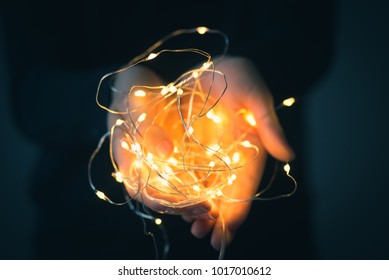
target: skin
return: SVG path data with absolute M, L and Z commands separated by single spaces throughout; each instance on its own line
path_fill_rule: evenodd
M 289 161 L 294 158 L 294 154 L 286 139 L 274 109 L 273 99 L 256 67 L 247 59 L 239 57 L 226 57 L 219 61 L 215 62 L 216 69 L 224 73 L 227 79 L 228 85 L 227 89 L 219 104 L 230 111 L 232 115 L 242 108 L 249 110 L 257 121 L 257 125 L 251 129 L 247 137 L 251 142 L 259 147 L 259 155 L 250 163 L 237 171 L 237 178 L 232 185 L 223 189 L 224 195 L 231 198 L 240 199 L 248 199 L 256 193 L 261 180 L 267 154 L 281 161 Z M 222 235 L 224 227 L 226 245 L 230 244 L 235 233 L 247 217 L 251 206 L 251 202 L 237 202 L 232 203 L 221 199 L 214 199 L 184 208 L 170 208 L 144 198 L 142 202 L 151 209 L 158 212 L 181 215 L 185 221 L 192 223 L 191 232 L 196 238 L 203 238 L 211 232 L 211 244 L 216 250 L 220 250 L 222 243 Z M 137 66 L 119 75 L 115 81 L 115 86 L 125 92 L 129 90 L 132 85 L 139 84 L 155 86 L 164 84 L 155 73 L 142 66 Z M 154 126 L 149 129 L 148 145 L 152 148 L 152 152 L 163 158 L 168 158 L 173 150 L 173 146 L 167 133 L 158 126 Z M 135 158 L 131 153 L 123 151 L 120 147 L 120 139 L 123 135 L 119 132 L 113 143 L 114 156 L 120 171 L 128 170 L 128 166 Z M 126 111 L 128 106 L 136 106 L 140 104 L 127 104 L 126 94 L 115 94 L 110 109 L 120 111 Z M 215 81 L 213 88 L 218 92 L 225 87 L 220 79 Z M 119 116 L 112 114 L 108 114 L 108 126 L 111 127 Z M 140 199 L 128 188 L 129 194 L 136 199 Z

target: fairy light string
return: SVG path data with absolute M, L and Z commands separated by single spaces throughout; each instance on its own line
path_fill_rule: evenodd
M 251 197 L 240 199 L 228 197 L 223 191 L 226 186 L 232 186 L 239 175 L 237 171 L 247 165 L 259 155 L 260 148 L 251 142 L 248 137 L 260 120 L 256 120 L 251 112 L 244 108 L 232 113 L 218 104 L 227 89 L 227 79 L 223 73 L 217 70 L 210 54 L 202 50 L 193 48 L 183 49 L 168 49 L 158 50 L 168 39 L 185 34 L 196 34 L 201 36 L 207 33 L 215 34 L 222 37 L 225 45 L 221 56 L 226 54 L 229 42 L 227 36 L 222 32 L 204 27 L 189 29 L 180 29 L 166 36 L 123 67 L 102 77 L 97 88 L 96 99 L 98 106 L 110 113 L 116 115 L 117 119 L 110 129 L 101 139 L 89 162 L 88 171 L 90 185 L 98 198 L 116 205 L 128 204 L 133 211 L 143 219 L 153 220 L 156 226 L 164 224 L 161 218 L 157 218 L 147 210 L 140 211 L 133 206 L 132 201 L 144 202 L 145 200 L 174 209 L 184 208 L 215 199 L 222 199 L 231 203 L 258 200 L 274 199 L 289 196 L 295 192 L 298 184 L 291 174 L 290 163 L 285 163 L 284 172 L 293 182 L 293 189 L 290 193 L 271 198 L 261 197 L 271 184 L 273 179 L 263 190 Z M 156 59 L 166 53 L 191 53 L 203 57 L 204 61 L 200 67 L 187 71 L 172 82 L 160 86 L 133 85 L 130 91 L 125 93 L 127 97 L 126 111 L 117 111 L 104 105 L 100 101 L 103 85 L 108 82 L 113 93 L 119 91 L 112 82 L 116 76 L 133 67 Z M 110 145 L 109 151 L 113 169 L 112 175 L 118 182 L 123 184 L 130 195 L 125 195 L 126 200 L 119 202 L 113 201 L 93 183 L 91 172 L 93 163 L 103 144 L 108 138 Z M 173 152 L 166 158 L 155 152 L 149 144 L 156 141 L 153 131 L 156 127 L 168 133 L 173 145 Z M 116 156 L 118 152 L 128 154 L 130 162 L 125 170 L 120 169 L 116 161 Z M 283 101 L 276 109 L 292 106 L 296 99 L 292 97 Z M 237 119 L 245 123 L 244 130 L 240 129 L 239 133 L 234 133 Z M 225 249 L 223 232 L 221 250 L 219 258 L 223 258 Z M 217 93 L 214 86 L 216 81 L 225 85 Z M 120 144 L 119 151 L 113 147 L 118 140 Z M 142 104 L 134 108 L 133 104 Z M 165 244 L 165 252 L 169 246 Z

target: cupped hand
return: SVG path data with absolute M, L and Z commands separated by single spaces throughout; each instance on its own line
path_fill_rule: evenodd
M 230 199 L 217 198 L 207 200 L 197 204 L 185 207 L 170 207 L 159 203 L 154 200 L 141 196 L 124 182 L 131 197 L 143 203 L 152 210 L 162 213 L 179 214 L 187 221 L 192 223 L 191 233 L 200 239 L 212 231 L 211 244 L 215 249 L 220 250 L 223 245 L 228 245 L 232 240 L 235 233 L 247 217 L 251 204 L 249 200 L 255 195 L 261 180 L 266 158 L 268 153 L 280 161 L 288 161 L 294 158 L 294 154 L 287 142 L 275 111 L 272 97 L 258 71 L 250 61 L 244 58 L 236 57 L 226 57 L 215 63 L 215 69 L 225 74 L 228 84 L 225 94 L 220 100 L 218 105 L 230 111 L 231 116 L 243 108 L 253 114 L 256 124 L 247 135 L 247 139 L 259 148 L 258 156 L 248 164 L 237 170 L 237 178 L 232 185 L 223 188 L 223 196 Z M 124 92 L 128 92 L 135 85 L 159 86 L 164 84 L 156 74 L 144 67 L 137 66 L 120 74 L 115 81 L 115 87 Z M 149 136 L 146 143 L 152 153 L 166 159 L 172 154 L 174 148 L 168 132 L 156 124 L 145 124 L 138 129 L 141 134 L 145 132 L 146 125 Z M 131 163 L 137 160 L 136 155 L 121 148 L 121 139 L 125 136 L 123 131 L 118 130 L 113 142 L 113 149 L 115 161 L 120 171 L 124 177 L 130 176 L 127 172 Z M 145 104 L 139 104 L 135 101 L 129 102 L 127 94 L 114 94 L 110 109 L 123 112 L 129 112 L 134 108 Z M 118 118 L 129 120 L 127 115 L 121 115 L 109 114 L 107 126 L 112 127 Z M 220 80 L 215 80 L 212 86 L 212 91 L 218 92 L 223 91 L 225 84 Z M 244 202 L 235 202 L 238 200 L 247 200 Z
M 294 158 L 294 154 L 285 137 L 283 131 L 276 114 L 272 97 L 257 69 L 249 60 L 239 57 L 226 57 L 216 64 L 215 69 L 225 74 L 228 86 L 224 95 L 220 101 L 220 105 L 234 112 L 243 108 L 252 113 L 256 121 L 256 125 L 248 136 L 251 143 L 255 144 L 259 149 L 259 153 L 253 162 L 251 162 L 237 171 L 237 178 L 233 185 L 225 187 L 223 191 L 224 196 L 232 199 L 219 199 L 212 202 L 213 207 L 212 212 L 217 214 L 214 219 L 198 219 L 194 216 L 184 215 L 183 219 L 189 222 L 193 222 L 191 230 L 193 235 L 199 238 L 205 237 L 212 230 L 211 244 L 215 249 L 220 250 L 222 245 L 222 239 L 227 246 L 232 240 L 235 233 L 247 217 L 251 205 L 251 201 L 241 202 L 231 202 L 234 200 L 248 200 L 254 196 L 259 186 L 264 168 L 267 153 L 281 161 L 289 161 Z M 220 91 L 224 86 L 223 82 L 216 83 L 213 86 L 216 91 Z

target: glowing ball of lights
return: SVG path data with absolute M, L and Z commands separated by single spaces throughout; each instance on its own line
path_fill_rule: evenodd
M 120 137 L 122 151 L 113 151 L 113 160 L 116 153 L 127 153 L 131 162 L 126 170 L 118 169 L 112 174 L 119 182 L 123 182 L 133 197 L 140 196 L 169 207 L 186 207 L 219 196 L 223 196 L 223 188 L 228 185 L 232 185 L 237 178 L 236 169 L 240 168 L 257 156 L 258 148 L 245 138 L 246 133 L 234 127 L 240 123 L 236 120 L 244 120 L 248 131 L 257 124 L 252 115 L 245 110 L 241 110 L 233 114 L 217 102 L 222 98 L 223 92 L 215 92 L 211 85 L 218 78 L 224 81 L 223 74 L 208 68 L 213 64 L 209 60 L 201 68 L 187 72 L 174 82 L 167 85 L 162 85 L 158 87 L 134 86 L 128 94 L 127 114 L 124 118 L 117 121 L 112 130 L 111 138 Z M 168 135 L 174 147 L 173 151 L 169 157 L 160 156 L 152 152 L 154 147 L 150 147 L 149 143 L 159 142 L 158 135 L 154 132 L 156 127 Z M 133 104 L 143 104 L 134 108 Z
M 290 166 L 287 162 L 283 169 L 295 184 L 292 192 L 271 198 L 259 198 L 271 184 L 251 198 L 243 199 L 235 199 L 223 195 L 223 188 L 233 184 L 238 175 L 237 170 L 243 167 L 258 156 L 259 148 L 249 141 L 249 137 L 257 123 L 253 115 L 244 108 L 228 108 L 233 106 L 222 106 L 220 102 L 227 88 L 226 77 L 217 68 L 207 52 L 195 48 L 155 51 L 170 38 L 184 34 L 195 33 L 202 35 L 209 33 L 220 35 L 224 38 L 224 48 L 221 57 L 226 53 L 228 46 L 228 39 L 224 33 L 204 27 L 192 29 L 182 29 L 169 34 L 152 46 L 144 53 L 130 61 L 127 66 L 103 76 L 98 86 L 96 100 L 99 106 L 117 117 L 116 122 L 101 139 L 89 162 L 88 168 L 89 184 L 99 198 L 113 204 L 121 205 L 128 202 L 119 203 L 112 200 L 94 186 L 91 176 L 91 166 L 96 155 L 100 150 L 105 139 L 110 137 L 110 155 L 114 171 L 112 175 L 119 183 L 123 183 L 132 198 L 142 202 L 146 199 L 171 208 L 181 208 L 219 197 L 232 202 L 275 199 L 292 195 L 296 190 L 297 182 L 290 174 Z M 104 82 L 139 64 L 146 64 L 165 52 L 176 53 L 190 52 L 203 57 L 205 61 L 202 65 L 183 74 L 172 82 L 158 86 L 142 85 L 132 85 L 131 90 L 126 93 L 126 111 L 117 111 L 101 104 L 99 98 Z M 158 131 L 167 135 L 173 146 L 172 152 L 168 157 L 155 152 L 154 144 L 160 141 Z M 117 154 L 125 154 L 128 161 L 124 168 L 116 163 Z M 285 100 L 279 107 L 290 107 L 296 100 L 292 97 Z M 120 150 L 112 148 L 120 140 Z M 111 83 L 111 88 L 114 92 L 119 91 Z
M 131 197 L 140 201 L 149 200 L 168 207 L 177 208 L 189 206 L 207 200 L 223 196 L 223 189 L 234 182 L 238 175 L 236 170 L 244 166 L 258 155 L 258 148 L 245 137 L 256 124 L 254 117 L 243 108 L 234 111 L 219 104 L 227 88 L 225 75 L 217 70 L 210 54 L 202 50 L 192 48 L 188 49 L 155 51 L 168 39 L 185 33 L 196 33 L 200 35 L 211 33 L 221 35 L 226 44 L 222 56 L 227 52 L 228 40 L 224 33 L 204 27 L 175 31 L 156 43 L 143 54 L 131 61 L 128 66 L 106 75 L 101 79 L 98 89 L 96 99 L 100 107 L 117 116 L 117 120 L 105 137 L 110 137 L 111 145 L 110 155 L 115 170 L 112 174 L 118 182 L 123 183 Z M 131 67 L 156 59 L 165 52 L 190 52 L 203 57 L 205 61 L 202 65 L 183 74 L 174 81 L 160 86 L 134 85 L 127 94 L 126 110 L 122 112 L 116 111 L 100 104 L 99 99 L 102 83 L 109 78 L 113 78 Z M 173 152 L 167 157 L 154 152 L 153 146 L 159 139 L 156 129 L 168 136 L 173 146 Z M 118 153 L 127 155 L 128 163 L 124 168 L 115 164 Z M 90 177 L 91 185 L 99 198 L 115 204 L 120 204 L 112 201 L 102 192 L 95 188 Z M 111 147 L 120 140 L 120 150 Z M 101 142 L 92 157 L 91 162 L 101 147 Z

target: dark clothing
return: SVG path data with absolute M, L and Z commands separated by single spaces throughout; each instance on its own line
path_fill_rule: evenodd
M 44 148 L 32 182 L 32 192 L 39 211 L 39 221 L 35 243 L 37 259 L 143 259 L 154 258 L 151 240 L 144 236 L 142 223 L 128 208 L 109 205 L 99 200 L 89 188 L 86 169 L 88 160 L 100 136 L 106 131 L 106 113 L 95 104 L 94 96 L 99 79 L 103 74 L 113 70 L 142 52 L 161 37 L 177 29 L 204 26 L 222 30 L 230 37 L 230 55 L 246 56 L 256 64 L 278 103 L 285 97 L 303 95 L 325 70 L 330 59 L 333 12 L 333 4 L 329 1 L 200 1 L 190 3 L 172 1 L 24 1 L 23 5 L 5 6 L 4 13 L 8 60 L 12 81 L 12 98 L 16 121 L 27 136 L 33 139 Z M 239 259 L 305 259 L 316 258 L 310 225 L 308 188 L 303 183 L 294 197 L 268 202 L 254 202 L 251 212 L 226 254 L 226 258 Z M 218 256 L 206 240 L 196 240 L 189 232 L 190 225 L 176 217 L 164 216 L 171 243 L 170 259 L 212 259 Z M 281 116 L 291 143 L 300 159 L 302 151 L 301 109 L 298 105 L 294 111 Z M 118 187 L 112 182 L 110 161 L 106 160 L 98 169 L 95 180 L 100 185 Z M 294 168 L 299 181 L 302 182 L 301 163 Z

